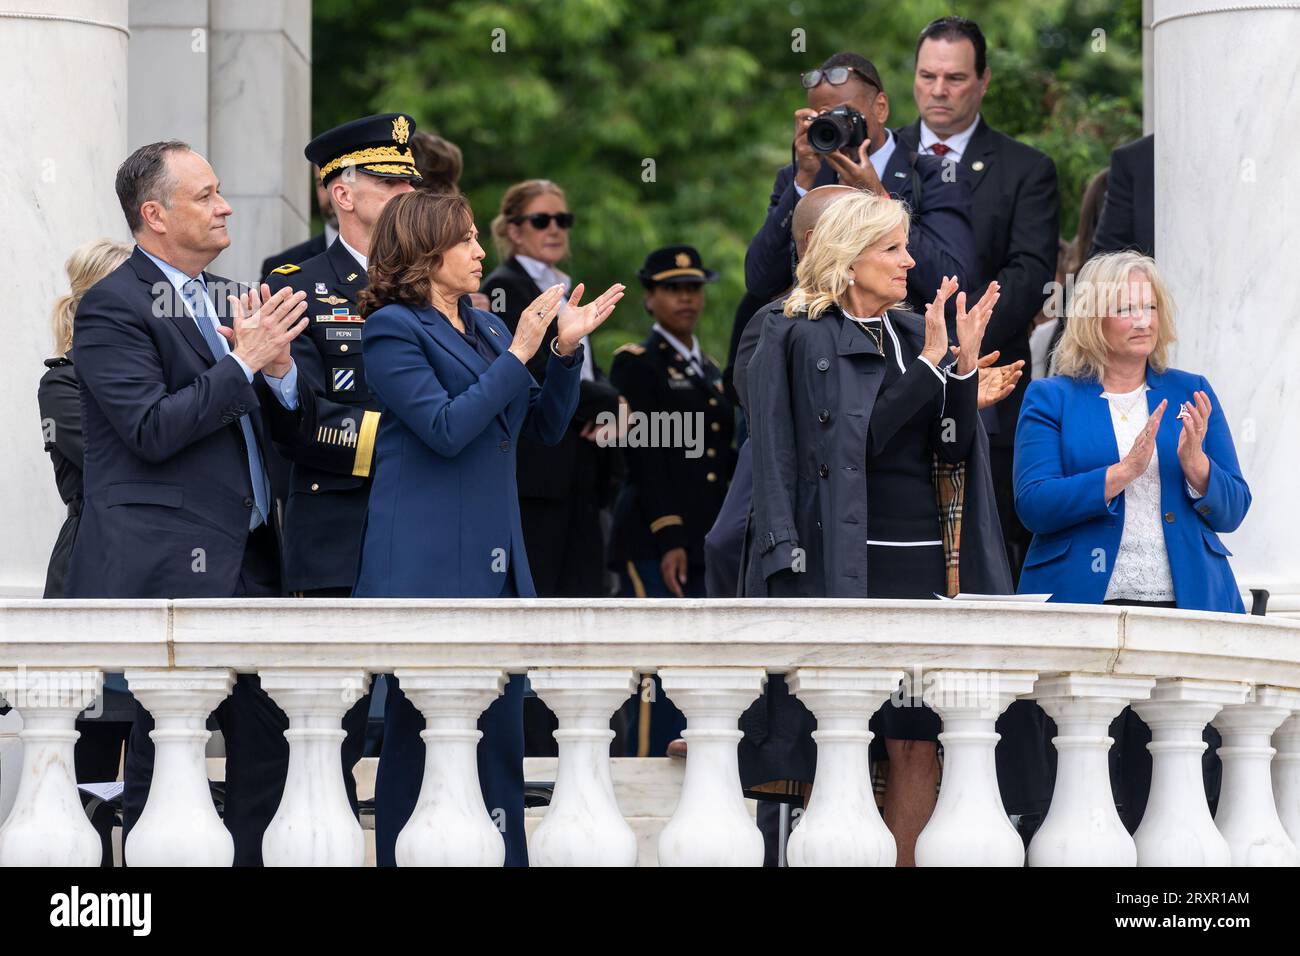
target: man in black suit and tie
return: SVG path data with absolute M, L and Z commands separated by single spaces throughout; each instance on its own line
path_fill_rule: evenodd
M 913 93 L 921 119 L 897 131 L 900 141 L 924 155 L 940 158 L 970 190 L 974 234 L 978 257 L 967 300 L 978 300 L 991 280 L 1000 283 L 1001 295 L 983 339 L 984 352 L 1000 351 L 1002 364 L 1024 359 L 1026 372 L 1030 366 L 1029 333 L 1032 320 L 1042 306 L 1054 278 L 1059 236 L 1059 201 L 1055 165 L 1048 156 L 990 127 L 979 113 L 991 76 L 986 60 L 986 41 L 977 23 L 949 15 L 926 25 L 918 40 Z M 1012 475 L 1014 436 L 1023 394 L 1030 377 L 1025 373 L 1012 395 L 995 407 L 980 412 L 989 435 L 994 485 L 1013 577 L 1017 579 L 1030 538 L 1015 514 Z
M 1154 258 L 1154 135 L 1148 135 L 1138 140 L 1118 147 L 1112 153 L 1106 196 L 1096 231 L 1090 255 L 1128 250 L 1135 250 Z
M 266 460 L 268 418 L 286 435 L 312 416 L 312 394 L 298 379 L 289 345 L 305 326 L 305 296 L 285 290 L 266 301 L 203 269 L 230 243 L 225 221 L 232 212 L 207 161 L 177 140 L 142 146 L 120 166 L 116 190 L 137 245 L 129 259 L 86 293 L 75 316 L 74 359 L 80 376 L 85 446 L 85 493 L 82 517 L 68 570 L 67 596 L 83 598 L 279 597 L 279 551 Z M 225 821 L 234 838 L 236 864 L 260 864 L 262 833 L 278 806 L 287 768 L 286 720 L 252 675 L 241 675 L 232 693 L 215 712 L 228 746 Z M 152 719 L 139 705 L 125 764 L 125 824 L 128 831 L 144 808 L 153 766 Z

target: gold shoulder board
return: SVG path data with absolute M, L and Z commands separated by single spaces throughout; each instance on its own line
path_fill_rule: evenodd
M 645 353 L 645 347 L 637 343 L 628 343 L 615 350 L 615 354 L 629 353 L 635 355 L 641 355 Z
M 288 275 L 301 270 L 299 265 L 293 264 L 284 264 L 272 270 L 273 274 Z

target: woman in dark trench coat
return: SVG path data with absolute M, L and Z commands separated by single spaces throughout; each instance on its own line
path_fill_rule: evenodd
M 962 464 L 965 480 L 959 507 L 961 589 L 981 593 L 1012 593 L 988 467 L 987 440 L 977 415 L 977 363 L 983 334 L 998 295 L 996 282 L 969 311 L 954 279 L 946 279 L 922 317 L 899 307 L 913 261 L 907 253 L 908 211 L 896 200 L 867 193 L 842 199 L 822 213 L 783 308 L 765 315 L 762 336 L 748 371 L 754 475 L 752 532 L 745 584 L 747 596 L 929 599 L 948 592 L 948 559 L 936 477 Z M 911 864 L 913 845 L 935 804 L 939 719 L 927 708 L 886 703 L 871 722 L 891 762 L 884 817 L 897 842 L 899 865 Z M 815 762 L 812 715 L 774 678 L 765 697 L 742 717 L 741 772 L 746 787 L 777 779 L 811 781 Z M 952 363 L 944 307 L 955 294 L 958 358 Z

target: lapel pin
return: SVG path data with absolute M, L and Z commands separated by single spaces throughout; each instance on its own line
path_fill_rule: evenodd
M 981 160 L 978 160 L 973 163 L 971 167 L 973 171 L 978 172 L 982 171 L 985 167 L 985 163 Z
M 353 272 L 347 276 L 346 281 L 350 282 L 355 281 L 358 277 L 357 273 Z
M 328 291 L 324 282 L 317 282 L 315 285 L 315 294 L 320 295 L 327 295 Z

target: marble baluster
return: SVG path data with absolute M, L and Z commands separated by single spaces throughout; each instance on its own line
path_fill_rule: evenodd
M 284 732 L 290 748 L 288 771 L 280 804 L 263 837 L 263 858 L 266 866 L 362 866 L 365 858 L 364 833 L 348 802 L 339 749 L 346 735 L 340 725 L 345 714 L 364 694 L 368 675 L 361 669 L 322 669 L 270 669 L 258 671 L 261 687 L 289 717 L 290 727 Z
M 916 842 L 915 854 L 917 866 L 1024 866 L 1024 843 L 1006 814 L 999 787 L 995 762 L 995 749 L 1000 736 L 995 729 L 997 719 L 1013 700 L 1032 691 L 1038 674 L 1030 672 L 942 671 L 927 673 L 923 693 L 925 701 L 944 721 L 939 739 L 944 749 L 943 777 L 935 810 Z
M 614 733 L 609 727 L 611 714 L 631 696 L 635 687 L 635 672 L 629 669 L 594 669 L 558 668 L 530 672 L 531 686 L 557 717 L 558 729 L 553 733 L 558 745 L 558 767 L 554 795 L 528 846 L 531 866 L 635 866 L 637 859 L 637 838 L 618 807 L 611 775 L 609 749 Z
M 1110 722 L 1132 701 L 1146 699 L 1154 685 L 1153 679 L 1072 673 L 1040 679 L 1032 696 L 1056 723 L 1059 733 L 1052 741 L 1059 755 L 1053 797 L 1046 817 L 1030 843 L 1027 856 L 1029 866 L 1136 866 L 1137 848 L 1117 813 L 1110 785 L 1108 753 L 1114 741 L 1107 735 Z
M 447 668 L 400 669 L 395 673 L 406 696 L 425 717 L 428 728 L 420 733 L 426 749 L 425 770 L 419 798 L 412 815 L 399 835 L 396 846 L 396 861 L 399 866 L 503 866 L 505 858 L 505 843 L 484 802 L 478 775 L 476 752 L 482 733 L 476 728 L 479 717 L 502 692 L 508 675 L 497 668 Z
M 128 866 L 197 866 L 230 867 L 234 861 L 233 839 L 216 812 L 209 786 L 205 750 L 210 733 L 206 728 L 207 718 L 229 694 L 234 684 L 234 671 L 222 668 L 185 670 L 128 669 L 124 674 L 131 692 L 154 719 L 155 729 L 149 734 L 155 749 L 154 767 L 146 805 L 126 839 L 123 856 Z
M 688 727 L 683 733 L 689 748 L 681 794 L 677 807 L 660 835 L 657 854 L 661 866 L 762 866 L 764 852 L 763 838 L 745 804 L 739 778 L 738 745 L 742 735 L 738 728 L 739 715 L 760 695 L 767 675 L 761 668 L 729 667 L 672 667 L 658 670 L 664 692 L 687 717 Z
M 76 715 L 92 704 L 101 691 L 103 677 L 101 671 L 50 669 L 0 672 L 0 694 L 22 715 L 23 727 L 18 735 L 23 745 L 21 776 L 13 805 L 0 831 L 0 866 L 93 867 L 101 863 L 102 849 L 100 838 L 85 814 L 75 781 L 74 746 L 79 734 L 75 729 Z
M 1141 823 L 1134 835 L 1139 866 L 1227 866 L 1230 862 L 1230 848 L 1212 820 L 1204 788 L 1202 756 L 1207 746 L 1203 739 L 1204 729 L 1224 705 L 1243 703 L 1249 688 L 1245 684 L 1196 680 L 1158 679 L 1150 699 L 1133 704 L 1134 711 L 1149 726 L 1153 740 L 1146 746 L 1152 756 L 1152 778 L 1149 796 Z
M 873 735 L 867 727 L 872 716 L 897 689 L 904 672 L 890 669 L 799 668 L 787 679 L 788 687 L 816 717 L 818 729 L 812 735 L 817 745 L 817 778 L 809 803 L 787 844 L 787 859 L 789 866 L 857 866 L 894 867 L 896 860 L 896 844 L 875 803 L 867 751 Z
M 16 797 L 19 782 L 21 778 L 21 769 L 23 748 L 21 739 L 19 735 L 23 725 L 20 713 L 12 707 L 7 714 L 0 714 L 0 826 L 4 823 Z
M 1300 852 L 1282 824 L 1274 797 L 1270 766 L 1275 752 L 1270 742 L 1271 735 L 1300 707 L 1300 691 L 1259 685 L 1247 702 L 1224 707 L 1214 722 L 1224 740 L 1217 751 L 1223 764 L 1223 776 L 1215 823 L 1230 847 L 1232 866 L 1300 866 Z
M 1276 752 L 1272 765 L 1272 776 L 1275 799 L 1280 819 L 1291 840 L 1300 848 L 1300 713 L 1295 713 L 1286 720 L 1273 735 L 1272 742 Z

